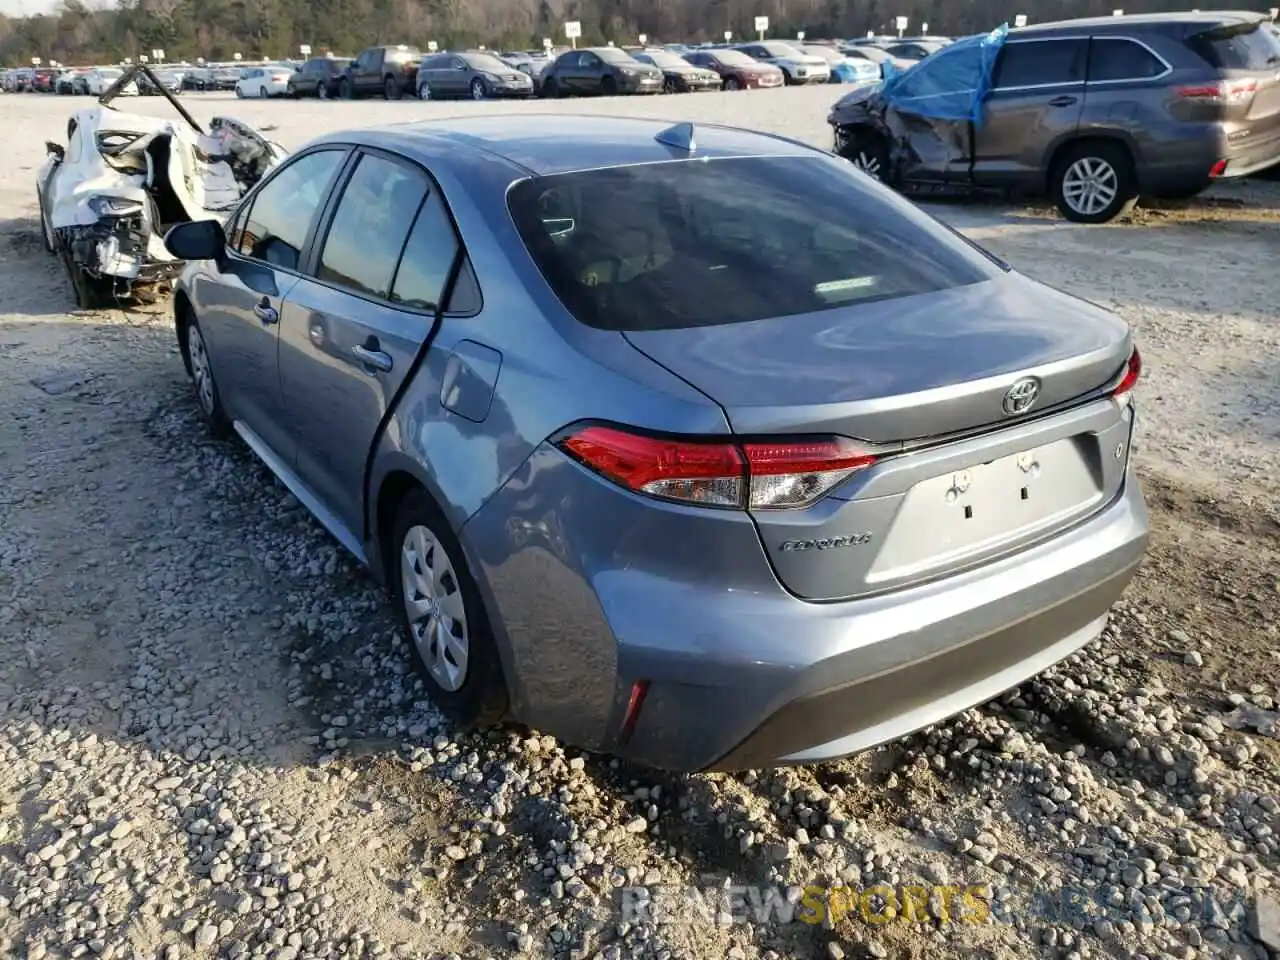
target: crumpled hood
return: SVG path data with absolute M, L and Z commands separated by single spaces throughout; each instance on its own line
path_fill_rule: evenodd
M 828 122 L 833 125 L 851 122 L 856 119 L 863 118 L 875 112 L 883 86 L 883 81 L 861 85 L 840 98 L 832 107 L 828 117 Z

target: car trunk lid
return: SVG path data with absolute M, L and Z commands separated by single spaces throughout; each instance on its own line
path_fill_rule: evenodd
M 1133 349 L 1125 324 L 1091 305 L 1040 287 L 1014 275 L 949 290 L 799 317 L 698 329 L 626 332 L 630 344 L 720 403 L 735 434 L 751 438 L 790 439 L 842 436 L 860 440 L 879 458 L 870 467 L 856 471 L 825 497 L 802 509 L 757 509 L 752 511 L 763 546 L 783 586 L 801 598 L 817 601 L 845 600 L 909 586 L 1027 546 L 1080 521 L 1115 498 L 1125 475 L 1132 410 L 1108 398 Z M 1025 415 L 1005 412 L 1011 387 L 1030 378 L 1039 383 L 1039 396 Z
M 1012 275 L 946 290 L 798 316 L 727 325 L 625 333 L 633 346 L 721 403 L 735 432 L 742 434 L 834 433 L 880 445 L 972 431 L 1005 422 L 1004 396 L 1021 377 L 1036 377 L 1040 383 L 1035 412 L 1067 403 L 1107 383 L 1123 366 L 1129 351 L 1129 334 L 1121 320 L 1084 302 Z

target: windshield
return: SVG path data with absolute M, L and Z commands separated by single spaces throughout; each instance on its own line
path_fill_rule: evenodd
M 794 57 L 800 55 L 799 51 L 787 44 L 776 42 L 769 42 L 760 45 L 766 50 L 771 57 L 785 59 Z
M 511 66 L 495 56 L 483 53 L 467 53 L 462 55 L 462 59 L 475 70 L 486 72 L 510 73 Z
M 851 166 L 829 157 L 749 157 L 697 162 L 664 162 L 538 177 L 519 182 L 510 193 L 510 210 L 520 235 L 550 287 L 578 322 L 600 329 L 631 331 L 683 328 L 755 321 L 931 292 L 983 281 L 999 274 L 992 263 L 964 242 L 938 228 L 928 217 L 862 179 Z
M 612 63 L 624 63 L 633 61 L 633 58 L 624 52 L 615 48 L 598 48 L 593 51 L 601 60 Z
M 820 58 L 832 63 L 839 62 L 846 58 L 836 50 L 832 48 L 821 46 L 806 46 L 801 48 L 803 53 Z
M 675 54 L 663 51 L 653 51 L 637 54 L 636 58 L 661 68 L 680 69 L 688 67 L 689 63 L 681 57 Z
M 721 50 L 723 51 L 713 51 L 710 55 L 717 61 L 726 66 L 750 66 L 758 63 L 754 59 L 739 51 Z

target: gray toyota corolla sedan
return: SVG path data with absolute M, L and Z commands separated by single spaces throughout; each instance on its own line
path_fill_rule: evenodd
M 1144 554 L 1149 521 L 1129 463 L 1139 358 L 1126 325 L 1112 314 L 1023 277 L 838 158 L 795 141 L 723 127 L 590 117 L 506 116 L 398 125 L 326 136 L 296 153 L 251 192 L 227 223 L 196 222 L 172 228 L 166 243 L 188 265 L 174 300 L 177 337 L 202 410 L 215 428 L 232 428 L 348 550 L 387 582 L 433 698 L 462 724 L 514 718 L 575 744 L 675 770 L 740 769 L 836 758 L 900 736 L 996 696 L 1093 640 Z

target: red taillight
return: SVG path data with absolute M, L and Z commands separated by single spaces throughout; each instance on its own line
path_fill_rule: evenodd
M 1112 397 L 1123 403 L 1128 403 L 1128 395 L 1139 381 L 1142 371 L 1142 360 L 1138 350 L 1135 346 L 1127 363 L 1126 369 L 1119 383 L 1112 392 Z
M 1228 162 L 1226 159 L 1220 159 L 1211 166 L 1208 176 L 1212 179 L 1221 177 L 1226 173 Z
M 1224 81 L 1208 84 L 1178 87 L 1175 92 L 1184 99 L 1223 104 L 1235 104 L 1243 102 L 1254 95 L 1257 90 L 1257 79 L 1243 79 L 1245 80 Z
M 752 442 L 739 445 L 733 442 L 672 439 L 647 436 L 612 427 L 588 426 L 559 442 L 561 449 L 601 475 L 637 493 L 699 505 L 741 509 L 776 509 L 802 507 L 813 503 L 854 472 L 873 465 L 876 458 L 845 437 L 803 441 Z

